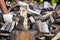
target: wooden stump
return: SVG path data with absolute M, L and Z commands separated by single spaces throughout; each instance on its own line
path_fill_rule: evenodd
M 19 33 L 20 37 L 19 35 L 19 40 L 31 40 L 31 33 L 27 32 L 23 32 Z
M 16 30 L 12 33 L 14 34 L 13 39 L 16 40 L 35 40 L 35 35 L 34 37 L 35 32 L 34 34 L 35 31 L 16 31 Z

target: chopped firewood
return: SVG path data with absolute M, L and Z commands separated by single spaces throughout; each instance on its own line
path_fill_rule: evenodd
M 6 33 L 0 33 L 0 36 L 10 36 L 10 34 Z
M 39 34 L 39 36 L 55 36 L 55 34 Z
M 54 38 L 51 39 L 54 40 L 58 40 L 56 39 L 60 38 L 60 31 L 59 34 L 58 32 Z
M 27 26 L 28 21 L 27 14 L 27 8 L 23 6 L 21 7 L 20 8 L 21 12 L 20 10 L 20 15 L 24 17 L 24 20 L 23 25 L 26 30 L 28 30 L 28 24 Z M 22 8 L 22 9 L 21 10 L 21 8 Z

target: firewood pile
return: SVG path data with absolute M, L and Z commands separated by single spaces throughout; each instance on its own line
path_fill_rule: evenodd
M 10 7 L 13 8 L 13 11 L 10 11 L 10 10 L 12 10 L 12 9 L 9 9 L 10 12 L 10 14 L 9 14 L 10 15 L 10 14 L 13 14 L 13 16 L 11 16 L 12 17 L 12 20 L 8 20 L 8 19 L 11 19 L 10 17 L 8 18 L 8 16 L 5 15 L 6 17 L 4 17 L 4 15 L 0 13 L 0 36 L 10 36 L 6 39 L 5 40 L 60 40 L 60 5 L 56 6 L 56 8 L 54 10 L 51 10 L 49 9 L 49 11 L 44 9 L 42 10 L 40 9 L 40 10 L 37 10 L 37 15 L 36 12 L 33 11 L 27 8 L 26 6 L 22 6 L 22 5 L 21 6 L 16 6 L 16 7 Z M 1 37 L 1 39 L 0 40 L 2 39 L 2 40 L 4 40 L 4 38 L 3 37 Z M 4 18 L 6 18 L 6 20 Z M 7 33 L 5 34 L 5 33 Z M 19 9 L 19 10 L 18 9 Z M 30 10 L 30 11 L 29 10 Z M 32 11 L 32 12 L 31 11 Z M 7 21 L 6 20 L 7 20 Z M 10 21 L 10 22 L 9 22 Z

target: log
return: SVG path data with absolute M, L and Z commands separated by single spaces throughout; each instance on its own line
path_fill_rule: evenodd
M 20 13 L 21 16 L 25 18 L 24 19 L 23 25 L 26 30 L 28 30 L 28 23 L 27 12 L 27 8 L 25 6 L 21 6 L 20 9 L 21 10 Z
M 38 32 L 49 33 L 49 31 L 48 26 L 46 22 L 42 22 L 41 20 L 37 21 L 35 23 L 36 28 L 37 28 L 39 29 L 36 29 L 40 31 Z
M 46 38 L 44 37 L 40 37 L 39 40 L 46 40 Z
M 39 36 L 48 36 L 52 37 L 56 35 L 54 34 L 39 34 Z
M 54 38 L 52 38 L 52 40 L 56 40 L 60 38 L 60 31 L 59 34 L 58 32 Z
M 0 36 L 10 36 L 10 34 L 6 33 L 0 33 Z
M 51 23 L 54 23 L 55 21 L 53 17 L 51 15 L 50 18 Z
M 0 30 L 10 32 L 14 29 L 15 23 L 16 22 L 8 22 L 4 24 L 3 25 L 0 29 Z
M 50 18 L 51 15 L 54 19 L 55 18 L 57 17 L 57 13 L 53 11 L 49 11 L 51 12 L 47 12 L 47 14 L 43 15 L 41 18 L 42 21 L 45 21 Z
M 10 32 L 14 29 L 15 23 L 15 21 L 13 21 L 11 27 L 10 26 L 9 32 Z
M 35 23 L 35 21 L 32 15 L 30 18 L 29 16 L 29 18 L 31 22 L 31 23 Z
M 11 27 L 12 23 L 8 23 L 8 24 L 5 29 L 5 31 L 9 31 L 10 27 Z
M 60 25 L 55 24 L 51 24 L 51 27 L 54 27 L 60 29 Z
M 1 28 L 0 30 L 3 30 L 4 31 L 6 27 L 8 24 L 9 23 L 5 23 Z

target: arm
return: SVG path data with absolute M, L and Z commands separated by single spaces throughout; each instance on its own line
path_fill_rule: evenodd
M 8 14 L 8 11 L 6 6 L 4 0 L 0 0 L 0 2 L 1 8 L 4 14 Z

